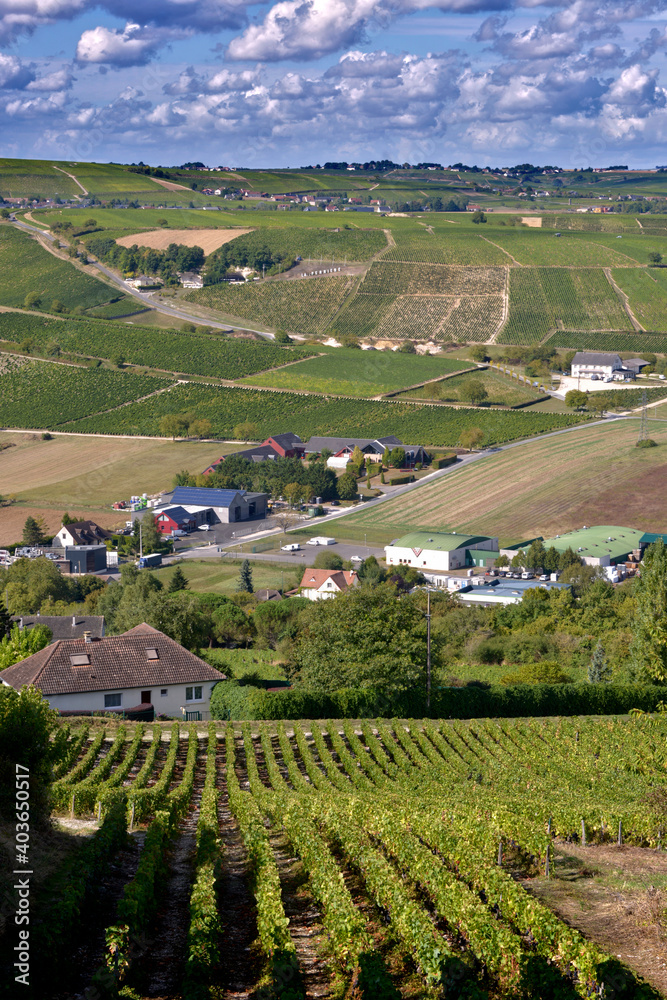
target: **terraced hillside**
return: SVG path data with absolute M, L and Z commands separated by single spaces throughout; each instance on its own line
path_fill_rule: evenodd
M 53 1000 L 83 993 L 105 978 L 128 995 L 179 998 L 252 995 L 263 982 L 262 995 L 300 1000 L 338 996 L 349 990 L 362 1000 L 419 996 L 429 1000 L 448 994 L 486 999 L 517 996 L 565 1000 L 601 995 L 611 980 L 617 995 L 646 1000 L 664 995 L 667 979 L 648 941 L 629 943 L 627 915 L 596 924 L 585 910 L 567 923 L 538 898 L 567 885 L 558 872 L 573 854 L 599 867 L 597 905 L 601 910 L 619 889 L 604 881 L 604 861 L 613 851 L 622 872 L 628 856 L 610 845 L 622 837 L 626 850 L 642 855 L 658 881 L 667 871 L 658 843 L 659 821 L 646 794 L 663 773 L 667 722 L 645 720 L 589 719 L 441 721 L 264 724 L 152 727 L 122 725 L 112 734 L 84 727 L 73 730 L 53 788 L 55 811 L 93 821 L 92 836 L 79 838 L 45 884 L 40 903 L 43 920 L 34 933 L 44 959 L 35 970 L 34 995 L 47 988 Z M 5 973 L 13 959 L 7 932 L 1 956 Z M 68 959 L 76 940 L 77 963 Z

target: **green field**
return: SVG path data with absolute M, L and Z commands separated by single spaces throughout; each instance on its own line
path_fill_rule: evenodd
M 24 160 L 0 158 L 0 196 L 20 198 L 24 197 L 33 199 L 38 196 L 44 198 L 71 197 L 82 194 L 80 190 L 70 178 L 54 168 L 54 164 L 69 169 L 57 161 Z
M 644 352 L 667 354 L 667 334 L 655 334 L 636 332 L 625 332 L 621 331 L 614 333 L 593 333 L 555 332 L 549 337 L 547 342 L 551 345 L 570 350 L 586 350 L 635 352 L 639 356 Z
M 22 364 L 20 368 L 0 374 L 0 426 L 17 427 L 51 428 L 69 421 L 111 408 L 153 392 L 170 384 L 167 380 L 143 375 L 98 369 L 92 370 L 38 361 L 30 361 Z
M 312 349 L 281 347 L 269 342 L 227 338 L 213 334 L 187 334 L 171 330 L 93 319 L 58 319 L 18 313 L 0 313 L 0 342 L 19 345 L 27 340 L 32 341 L 32 350 L 49 354 L 49 345 L 57 344 L 61 351 L 79 356 L 114 360 L 121 356 L 125 363 L 178 373 L 231 379 L 311 356 Z
M 0 226 L 0 305 L 22 307 L 26 296 L 30 292 L 37 292 L 41 297 L 41 309 L 49 310 L 54 299 L 60 301 L 68 311 L 76 308 L 85 309 L 103 305 L 113 299 L 132 305 L 131 299 L 91 275 L 84 273 L 66 260 L 62 260 L 42 247 L 37 240 L 7 224 Z
M 581 428 L 572 432 L 524 444 L 490 456 L 396 498 L 327 525 L 327 534 L 358 539 L 366 533 L 370 542 L 384 543 L 400 534 L 416 529 L 451 530 L 499 537 L 501 544 L 511 544 L 540 535 L 547 538 L 590 524 L 623 525 L 654 532 L 667 531 L 667 515 L 664 504 L 664 468 L 667 449 L 667 425 L 661 421 L 651 421 L 650 434 L 660 447 L 643 450 L 635 449 L 640 423 L 635 419 Z M 515 421 L 524 413 L 514 413 Z
M 263 385 L 279 388 L 364 397 L 370 397 L 395 390 L 459 370 L 467 365 L 444 357 L 432 356 L 407 355 L 386 351 L 363 351 L 338 348 L 334 352 L 293 365 L 279 371 L 244 379 L 246 385 Z
M 567 267 L 629 267 L 648 263 L 648 252 L 667 246 L 667 241 L 640 235 L 622 236 L 620 240 L 613 235 L 603 234 L 592 236 L 586 233 L 564 232 L 559 238 L 551 231 L 535 228 L 517 229 L 494 229 L 488 237 L 504 249 L 521 265 L 536 267 L 548 266 Z
M 180 565 L 188 580 L 189 587 L 194 591 L 225 594 L 230 596 L 237 591 L 241 561 L 226 555 L 222 557 L 199 559 L 185 559 Z M 290 589 L 300 583 L 303 571 L 300 566 L 288 563 L 262 562 L 255 559 L 252 563 L 253 585 L 255 589 Z M 167 586 L 174 572 L 174 568 L 170 567 L 151 571 Z M 253 657 L 262 656 L 261 651 L 243 651 L 248 660 L 252 662 Z M 225 656 L 229 653 L 234 663 L 234 654 L 242 651 L 220 651 Z M 313 552 L 311 559 L 304 560 L 304 566 L 313 562 L 317 552 Z M 281 671 L 269 675 L 275 678 L 283 675 Z
M 632 330 L 632 324 L 617 294 L 602 270 L 598 268 L 531 268 L 511 268 L 509 275 L 509 319 L 499 337 L 500 342 L 512 344 L 530 344 L 541 339 L 555 328 L 570 330 Z M 636 273 L 629 270 L 624 269 L 623 273 Z
M 322 277 L 315 278 L 269 281 L 238 286 L 219 284 L 192 291 L 185 296 L 186 300 L 211 309 L 235 322 L 251 321 L 272 329 L 281 329 L 291 332 L 306 334 L 316 334 L 325 332 L 355 284 L 354 277 Z
M 124 407 L 109 415 L 92 416 L 68 425 L 68 429 L 81 432 L 158 436 L 160 417 L 170 413 L 196 412 L 197 416 L 211 420 L 213 437 L 230 438 L 235 425 L 247 419 L 257 424 L 259 440 L 290 429 L 306 440 L 313 435 L 363 436 L 373 438 L 394 434 L 406 443 L 439 446 L 456 446 L 463 430 L 469 427 L 479 427 L 484 432 L 486 445 L 497 444 L 580 423 L 582 416 L 544 413 L 488 411 L 385 401 L 377 402 L 354 399 L 327 399 L 323 397 L 292 394 L 285 390 L 276 392 L 189 384 L 177 386 L 167 392 Z
M 407 230 L 392 230 L 396 245 L 382 257 L 386 261 L 423 262 L 427 263 L 485 267 L 506 265 L 510 263 L 507 253 L 487 240 L 483 235 L 464 228 L 459 229 L 454 226 L 446 227 L 443 223 L 432 233 L 421 227 L 414 226 Z
M 434 385 L 435 398 L 444 402 L 465 403 L 465 392 L 461 396 L 461 392 L 470 381 L 481 382 L 488 394 L 488 398 L 484 401 L 484 405 L 502 405 L 511 407 L 544 397 L 521 383 L 494 371 L 487 369 L 449 377 Z M 423 389 L 415 389 L 401 395 L 401 399 L 408 398 L 426 398 Z
M 612 272 L 615 281 L 628 296 L 630 307 L 638 320 L 646 330 L 667 332 L 667 270 L 660 268 L 649 268 L 647 269 L 616 269 Z

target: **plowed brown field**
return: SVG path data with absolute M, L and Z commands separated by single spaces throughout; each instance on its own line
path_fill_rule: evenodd
M 119 245 L 125 247 L 131 247 L 135 245 L 160 250 L 164 250 L 173 243 L 190 247 L 197 246 L 201 247 L 207 256 L 224 244 L 252 230 L 239 228 L 237 229 L 188 229 L 184 230 L 162 229 L 120 237 L 116 241 Z

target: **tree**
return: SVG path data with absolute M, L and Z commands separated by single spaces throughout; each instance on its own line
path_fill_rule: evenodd
M 283 490 L 283 495 L 292 508 L 296 508 L 302 504 L 306 497 L 306 490 L 303 484 L 295 482 L 286 484 Z
M 607 683 L 611 682 L 612 672 L 607 662 L 604 649 L 600 640 L 593 651 L 593 655 L 588 667 L 588 679 L 589 683 Z
M 38 624 L 31 628 L 21 629 L 18 624 L 12 624 L 11 629 L 0 640 L 0 671 L 15 664 L 39 651 L 47 646 L 51 640 L 52 636 L 51 630 L 44 625 Z
M 37 308 L 40 304 L 41 300 L 41 296 L 39 292 L 35 291 L 30 291 L 32 292 L 27 293 L 24 300 L 24 307 L 27 309 L 33 309 Z
M 248 645 L 255 633 L 254 623 L 239 606 L 231 601 L 227 601 L 214 611 L 212 618 L 213 622 L 213 634 L 217 642 L 227 646 Z
M 67 311 L 65 305 L 59 299 L 54 299 L 51 304 L 50 311 L 54 313 L 63 313 Z
M 34 546 L 40 545 L 44 540 L 44 523 L 42 519 L 36 519 L 29 515 L 24 523 L 22 540 L 25 545 Z
M 409 598 L 398 598 L 392 586 L 385 584 L 375 588 L 359 587 L 339 595 L 332 600 L 318 602 L 304 612 L 294 652 L 295 665 L 301 682 L 307 687 L 329 692 L 341 687 L 374 687 L 390 698 L 395 693 L 416 688 L 423 682 L 426 660 L 426 628 L 423 614 Z
M 53 765 L 61 759 L 66 749 L 66 741 L 57 735 L 61 730 L 57 711 L 51 709 L 39 690 L 32 687 L 22 689 L 20 693 L 10 686 L 2 685 L 0 689 L 0 812 L 8 821 L 11 815 L 15 823 L 16 811 L 16 784 L 17 764 L 21 764 L 30 777 L 30 809 L 31 821 L 41 822 L 49 814 L 49 793 Z
M 412 354 L 416 354 L 416 350 L 415 346 L 413 342 L 409 340 L 404 340 L 399 349 L 399 353 Z
M 653 251 L 648 254 L 648 260 L 654 265 L 660 265 L 663 259 L 663 255 L 657 251 Z
M 76 523 L 76 520 L 70 516 L 68 512 L 64 512 L 62 516 L 61 521 L 62 526 L 66 526 L 73 523 Z
M 358 495 L 358 489 L 357 482 L 354 476 L 346 472 L 338 478 L 337 485 L 338 495 L 341 500 L 356 500 Z
M 469 353 L 470 358 L 475 361 L 481 363 L 488 361 L 488 356 L 485 347 L 481 345 L 475 345 L 470 348 Z
M 476 224 L 485 223 L 487 222 L 487 216 L 482 210 L 478 210 L 472 213 L 472 222 Z
M 459 391 L 459 395 L 462 400 L 471 402 L 474 405 L 478 405 L 488 398 L 488 393 L 482 382 L 477 379 L 472 379 L 464 381 Z
M 252 577 L 252 569 L 249 560 L 245 559 L 241 565 L 238 583 L 237 586 L 237 592 L 245 592 L 251 594 L 254 592 Z
M 495 561 L 495 568 L 501 568 L 509 566 L 509 560 L 506 554 L 501 554 Z
M 0 640 L 9 635 L 13 626 L 12 619 L 4 604 L 0 603 Z
M 527 569 L 534 570 L 543 570 L 546 558 L 546 548 L 541 540 L 534 540 L 528 548 L 525 558 L 525 565 Z
M 358 475 L 365 463 L 365 458 L 364 454 L 358 445 L 355 445 L 352 455 L 350 460 L 353 466 L 358 470 Z
M 89 228 L 96 227 L 97 225 L 97 220 L 94 218 L 90 217 L 84 221 L 84 227 Z
M 236 425 L 233 429 L 234 438 L 238 440 L 249 441 L 254 441 L 259 440 L 260 436 L 259 426 L 255 423 L 247 420 Z
M 110 356 L 110 360 L 117 368 L 121 368 L 124 366 L 126 359 L 124 355 L 119 352 L 115 352 Z
M 400 447 L 392 449 L 389 456 L 389 463 L 392 468 L 402 468 L 405 463 L 406 458 L 404 449 Z
M 652 683 L 664 684 L 667 680 L 667 548 L 661 538 L 648 547 L 643 557 L 641 575 L 635 585 L 636 612 L 633 627 L 633 638 L 630 648 L 630 669 L 636 680 Z
M 282 330 L 278 330 L 275 335 L 274 340 L 276 344 L 284 345 L 291 344 L 293 341 L 286 332 Z
M 189 588 L 188 580 L 181 567 L 177 565 L 168 587 L 168 593 L 173 593 L 184 590 Z
M 280 527 L 285 537 L 288 530 L 295 525 L 299 518 L 295 512 L 291 510 L 281 510 L 273 515 L 273 521 Z
M 470 451 L 479 446 L 482 442 L 484 438 L 484 433 L 479 427 L 471 427 L 463 430 L 460 435 L 459 439 L 461 446 Z
M 160 419 L 159 426 L 161 435 L 171 436 L 173 442 L 177 437 L 183 437 L 187 434 L 189 423 L 182 414 L 167 414 Z
M 314 564 L 315 568 L 330 570 L 339 570 L 343 569 L 343 560 L 337 553 L 322 551 L 316 556 Z
M 564 400 L 567 407 L 578 410 L 584 410 L 588 402 L 588 395 L 583 391 L 572 389 L 565 394 Z
M 189 425 L 188 432 L 189 436 L 200 438 L 205 438 L 210 435 L 212 428 L 211 421 L 205 418 L 198 418 Z

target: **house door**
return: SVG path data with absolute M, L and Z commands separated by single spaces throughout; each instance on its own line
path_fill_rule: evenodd
M 150 690 L 146 691 L 141 691 L 141 704 L 151 704 L 151 691 Z

